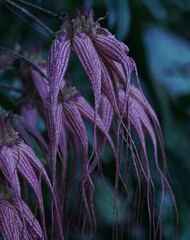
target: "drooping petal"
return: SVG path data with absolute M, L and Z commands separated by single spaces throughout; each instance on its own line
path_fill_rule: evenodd
M 43 102 L 46 107 L 47 103 L 49 92 L 49 84 L 47 80 L 36 71 L 34 70 L 31 71 L 32 79 Z
M 117 85 L 120 81 L 125 88 L 126 86 L 127 80 L 131 78 L 130 77 L 135 68 L 135 64 L 133 59 L 127 56 L 128 67 L 127 72 L 127 76 L 125 70 L 121 63 L 118 62 L 108 58 L 104 58 L 104 61 L 107 66 L 107 68 L 109 68 L 112 73 L 112 80 L 113 84 Z M 118 78 L 116 81 L 115 73 Z
M 57 200 L 55 197 L 55 194 L 48 176 L 46 171 L 43 165 L 37 158 L 35 154 L 31 148 L 25 144 L 21 142 L 19 145 L 20 150 L 22 151 L 27 158 L 30 163 L 33 167 L 34 169 L 39 175 L 47 184 L 51 193 L 53 198 L 53 202 L 55 206 L 55 211 L 57 226 L 59 239 L 61 240 L 64 239 L 63 236 L 61 224 L 60 218 L 60 214 L 58 209 Z
M 51 186 L 51 184 L 47 174 L 43 165 L 36 156 L 33 150 L 28 146 L 24 143 L 21 142 L 19 145 L 19 148 L 26 157 L 27 159 L 33 167 L 36 172 L 37 172 L 48 185 L 49 186 Z
M 99 112 L 101 118 L 104 125 L 105 130 L 108 132 L 109 132 L 113 119 L 113 112 L 114 112 L 112 107 L 110 103 L 106 97 L 104 96 L 102 96 L 101 101 Z M 101 156 L 104 146 L 106 139 L 105 135 L 101 134 L 102 136 L 99 137 L 99 141 L 98 152 L 99 156 Z
M 55 180 L 56 172 L 57 153 L 59 141 L 62 125 L 62 109 L 61 104 L 57 104 L 56 106 L 51 105 L 53 104 L 48 104 L 47 115 L 48 130 L 49 136 L 49 150 L 50 154 L 49 158 L 50 164 L 52 167 L 53 177 L 53 181 Z
M 94 124 L 94 120 L 95 112 L 94 110 L 85 99 L 81 96 L 79 96 L 77 101 L 76 103 L 79 111 L 82 117 L 92 124 Z M 98 115 L 97 114 L 96 123 L 97 128 L 106 138 L 106 139 L 109 143 L 113 151 L 115 159 L 118 159 L 115 149 L 114 143 L 113 142 L 108 132 L 108 126 L 105 128 L 104 124 L 100 116 Z M 109 115 L 108 117 L 110 117 Z
M 67 157 L 67 135 L 66 130 L 63 125 L 60 135 L 59 144 L 59 145 L 62 155 L 64 163 L 66 163 Z
M 0 200 L 0 231 L 4 238 L 5 239 L 10 240 L 8 239 L 15 240 L 20 240 L 21 234 L 21 229 L 23 230 L 22 234 L 23 239 L 29 240 L 28 236 L 27 236 L 25 231 L 22 227 L 22 222 L 20 218 L 19 217 L 18 213 L 14 207 L 9 204 L 8 203 L 8 202 L 4 200 Z
M 127 54 L 128 52 L 128 47 L 123 43 L 117 40 L 113 35 L 109 36 L 98 35 L 95 39 L 94 43 L 98 52 L 104 61 L 111 65 L 113 65 L 111 69 L 115 68 L 115 70 L 116 74 L 119 70 L 120 72 L 119 68 L 115 67 L 115 62 L 120 64 L 122 72 L 120 73 L 124 72 L 125 74 L 125 79 L 122 78 L 124 86 L 126 89 L 126 94 L 128 98 L 128 91 L 131 74 L 132 70 L 133 72 L 134 67 L 131 63 L 131 58 L 129 58 Z
M 144 130 L 145 125 L 154 136 L 155 139 L 155 134 L 153 130 L 152 126 L 149 120 L 147 115 L 143 109 L 143 108 L 130 94 L 129 96 L 128 115 L 128 117 L 125 113 L 125 120 L 129 120 L 131 125 L 134 127 L 139 137 L 143 151 L 146 162 L 146 169 L 142 168 L 143 172 L 145 169 L 145 173 L 147 177 L 147 179 L 151 180 L 151 176 L 149 166 L 147 154 L 145 139 L 145 135 Z M 120 89 L 119 92 L 121 104 L 120 106 L 122 112 L 123 110 L 125 98 L 125 93 L 124 91 Z M 126 110 L 125 110 L 126 112 L 128 111 Z
M 95 103 L 96 113 L 98 108 L 101 94 L 101 66 L 98 55 L 94 46 L 93 45 L 91 40 L 86 33 L 82 33 L 82 37 L 80 37 L 81 35 L 73 37 L 73 47 L 76 54 L 83 66 L 85 70 L 85 71 L 89 78 L 92 84 L 95 99 Z
M 47 107 L 47 112 L 48 112 L 47 116 L 48 130 L 50 142 L 49 144 L 50 150 L 50 160 L 52 165 L 53 179 L 53 185 L 55 185 L 56 173 L 56 163 L 58 146 L 61 129 L 61 123 L 62 109 L 58 103 L 58 96 L 65 72 L 68 64 L 71 48 L 71 42 L 65 38 L 61 37 L 55 39 L 52 44 L 49 53 L 48 58 L 47 77 L 49 82 L 50 90 L 49 95 L 50 101 Z
M 163 159 L 164 160 L 165 168 L 167 168 L 165 153 L 164 149 L 164 145 L 162 133 L 161 127 L 158 119 L 155 112 L 143 95 L 143 93 L 141 92 L 136 88 L 132 86 L 130 90 L 132 96 L 142 105 L 144 110 L 148 116 L 150 120 L 154 123 L 155 128 L 156 128 L 161 147 Z
M 33 214 L 30 209 L 24 201 L 22 201 L 24 215 L 26 222 L 28 226 L 28 228 L 32 234 L 37 236 L 40 239 L 44 239 L 42 230 L 40 225 L 36 218 Z
M 23 152 L 18 149 L 14 149 L 16 150 L 12 150 L 15 160 L 16 164 L 17 162 L 17 167 L 18 171 L 30 185 L 33 190 L 35 193 L 40 211 L 43 224 L 44 232 L 46 231 L 45 228 L 45 218 L 43 201 L 41 189 L 41 185 L 30 163 L 27 158 L 28 157 L 24 155 Z
M 83 121 L 76 105 L 74 104 L 76 103 L 66 103 L 62 104 L 64 114 L 70 124 L 72 128 L 75 132 L 79 139 L 82 145 L 83 153 L 83 160 L 86 161 L 87 161 L 88 153 L 88 141 L 86 129 L 84 125 Z M 84 163 L 85 165 L 85 162 Z
M 117 104 L 117 102 L 116 98 L 117 94 L 115 93 L 113 85 L 108 71 L 106 68 L 105 64 L 104 64 L 102 60 L 101 64 L 102 72 L 102 89 L 104 93 L 110 102 L 110 103 L 113 107 L 116 115 L 119 117 L 120 114 L 119 111 Z
M 109 128 L 110 129 L 113 118 L 114 113 L 113 110 L 113 106 L 112 108 L 110 101 L 109 103 L 108 99 L 103 96 L 102 95 L 101 103 L 100 112 L 100 116 L 102 119 L 104 126 L 107 131 L 108 132 L 109 132 Z
M 123 43 L 118 40 L 112 35 L 107 36 L 101 35 L 97 35 L 94 41 L 94 43 L 97 47 L 98 48 L 102 50 L 102 52 L 108 56 L 113 60 L 117 62 L 123 61 L 124 54 L 127 55 L 129 51 L 128 47 Z
M 20 185 L 17 173 L 17 168 L 15 160 L 12 152 L 11 149 L 6 146 L 2 146 L 0 154 L 0 168 L 2 172 L 10 184 L 13 191 L 17 199 L 20 198 Z
M 69 59 L 71 48 L 71 44 L 70 40 L 60 40 L 60 38 L 58 38 L 54 40 L 52 44 L 48 55 L 48 59 L 47 76 L 49 82 L 50 88 L 50 96 L 52 103 L 57 103 L 58 95 L 60 88 L 60 86 L 66 71 Z
M 81 96 L 79 97 L 78 98 L 78 99 L 76 103 L 79 111 L 82 117 L 88 121 L 92 124 L 94 124 L 94 118 L 95 112 L 94 110 L 86 100 Z M 98 114 L 96 121 L 97 128 L 104 134 L 107 134 L 107 132 L 102 121 L 102 120 Z

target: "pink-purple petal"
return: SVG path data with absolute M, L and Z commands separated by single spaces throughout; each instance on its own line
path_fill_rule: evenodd
M 97 111 L 99 104 L 101 92 L 101 66 L 98 54 L 90 38 L 86 35 L 86 37 L 81 39 L 79 36 L 74 36 L 73 41 L 73 47 L 76 54 L 83 66 L 85 70 L 85 71 L 89 78 L 92 84 L 95 100 L 95 105 L 96 111 Z

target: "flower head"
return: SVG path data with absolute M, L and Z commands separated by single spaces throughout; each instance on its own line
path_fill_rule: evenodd
M 138 185 L 137 222 L 139 221 L 139 207 L 141 203 L 141 193 L 142 183 L 146 183 L 146 197 L 150 229 L 150 239 L 161 236 L 161 220 L 163 200 L 166 188 L 169 192 L 175 205 L 175 202 L 171 188 L 166 177 L 166 164 L 160 125 L 155 113 L 144 96 L 141 89 L 134 60 L 128 56 L 129 51 L 128 47 L 117 39 L 107 30 L 100 26 L 100 19 L 94 21 L 93 12 L 87 8 L 82 12 L 78 12 L 74 19 L 70 19 L 67 14 L 62 18 L 63 22 L 60 31 L 56 33 L 49 51 L 47 63 L 40 67 L 45 74 L 46 78 L 35 71 L 31 70 L 31 75 L 43 103 L 43 116 L 47 125 L 49 141 L 49 153 L 48 158 L 53 176 L 53 190 L 56 197 L 60 197 L 60 209 L 63 209 L 65 199 L 69 199 L 70 190 L 76 176 L 79 183 L 78 197 L 81 201 L 82 209 L 85 209 L 84 213 L 83 230 L 88 225 L 91 238 L 96 224 L 93 203 L 95 188 L 94 173 L 101 168 L 101 158 L 106 141 L 111 147 L 115 159 L 114 211 L 113 237 L 117 238 L 117 224 L 118 194 L 121 185 L 127 193 L 130 180 L 126 170 L 130 167 L 135 170 Z M 37 176 L 41 175 L 50 186 L 47 174 L 38 160 L 29 143 L 25 130 L 34 133 L 26 124 L 12 126 L 10 121 L 5 121 L 5 117 L 1 117 L 0 126 L 2 130 L 1 139 L 1 169 L 18 200 L 20 196 L 18 173 L 22 175 L 31 186 L 36 194 L 39 204 L 39 208 L 43 219 L 41 192 Z M 91 106 L 79 91 L 65 80 L 65 75 L 69 61 L 71 50 L 75 53 L 84 69 L 91 83 L 95 106 Z M 161 181 L 162 189 L 158 211 L 155 205 L 156 190 L 152 168 L 156 170 L 157 178 Z M 68 169 L 67 150 L 72 141 L 73 167 L 71 174 L 66 173 Z M 91 154 L 89 154 L 89 135 L 86 128 L 86 121 L 93 126 L 93 137 Z M 57 161 L 60 157 L 62 162 L 61 190 L 57 188 L 60 179 L 57 180 Z M 131 84 L 131 76 L 135 72 L 139 89 Z M 148 153 L 147 140 L 151 143 L 153 154 L 151 158 Z M 77 159 L 81 160 L 82 171 L 76 171 Z M 13 159 L 10 165 L 6 156 Z M 162 149 L 159 160 L 158 148 Z M 28 119 L 28 112 L 22 112 Z M 132 167 L 129 163 L 132 158 Z M 59 157 L 57 155 L 60 148 Z M 137 138 L 138 145 L 134 133 Z
M 6 179 L 10 186 L 14 195 L 16 203 L 20 212 L 22 221 L 24 218 L 24 211 L 23 204 L 21 198 L 21 191 L 20 186 L 19 175 L 30 185 L 34 192 L 36 197 L 38 206 L 40 211 L 43 229 L 45 235 L 46 237 L 45 223 L 45 219 L 43 201 L 41 189 L 41 178 L 46 182 L 51 190 L 51 184 L 43 165 L 36 156 L 32 148 L 26 144 L 19 133 L 15 130 L 13 122 L 14 122 L 13 114 L 4 114 L 0 113 L 0 170 Z
M 24 201 L 20 199 L 21 204 L 23 212 L 23 217 L 18 206 L 17 200 L 15 199 L 14 194 L 11 188 L 9 183 L 7 181 L 2 175 L 0 178 L 0 231 L 2 235 L 5 239 L 10 239 L 14 240 L 18 239 L 37 239 L 41 240 L 44 239 L 43 232 L 40 225 L 38 221 Z

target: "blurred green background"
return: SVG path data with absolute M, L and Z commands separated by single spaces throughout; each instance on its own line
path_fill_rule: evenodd
M 190 29 L 190 0 L 92 0 L 84 1 L 56 0 L 52 1 L 44 0 L 30 1 L 39 5 L 56 12 L 61 12 L 66 11 L 74 18 L 77 8 L 82 8 L 84 2 L 94 9 L 96 18 L 104 16 L 106 12 L 110 12 L 108 16 L 100 25 L 106 27 L 119 39 L 126 43 L 129 47 L 130 51 L 129 55 L 135 60 L 143 88 L 146 96 L 154 108 L 161 123 L 164 137 L 168 167 L 170 172 L 172 189 L 176 198 L 179 214 L 179 240 L 190 240 L 190 188 L 188 184 L 190 183 Z M 4 6 L 1 0 L 0 5 L 0 45 L 14 49 L 16 43 L 20 44 L 22 49 L 31 48 L 32 44 L 41 45 L 48 51 L 51 42 L 51 38 L 45 31 L 15 8 L 11 7 L 11 10 Z M 31 10 L 32 13 L 55 31 L 59 30 L 59 21 L 46 17 L 36 10 Z M 14 97 L 10 100 L 7 92 L 0 90 L 0 104 L 5 104 L 7 109 L 14 107 Z M 73 62 L 72 69 L 72 74 L 78 77 L 84 73 Z M 112 211 L 112 207 L 103 205 L 103 209 L 107 208 L 105 221 L 109 222 L 112 216 L 109 216 L 109 210 Z M 103 232 L 98 239 L 106 239 Z M 87 84 L 86 89 L 90 86 Z

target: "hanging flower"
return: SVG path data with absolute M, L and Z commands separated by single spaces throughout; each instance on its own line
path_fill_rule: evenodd
M 44 239 L 43 232 L 40 225 L 38 221 L 31 211 L 27 205 L 23 200 L 19 199 L 21 204 L 23 216 L 22 215 L 18 205 L 17 201 L 14 196 L 14 194 L 7 180 L 6 181 L 2 175 L 0 178 L 0 231 L 4 239 L 10 239 L 14 240 L 25 239 L 27 240 L 32 239 L 40 240 Z
M 26 182 L 30 185 L 34 192 L 36 197 L 38 206 L 40 211 L 43 230 L 44 238 L 47 239 L 46 233 L 45 222 L 44 208 L 42 195 L 41 188 L 41 178 L 45 181 L 49 187 L 50 191 L 53 192 L 49 178 L 43 165 L 36 156 L 32 148 L 24 142 L 21 135 L 14 129 L 13 125 L 14 119 L 12 114 L 4 114 L 0 113 L 0 170 L 3 174 L 9 183 L 13 193 L 21 215 L 22 221 L 24 218 L 24 212 L 23 205 L 21 199 L 21 192 L 19 178 L 20 174 Z

